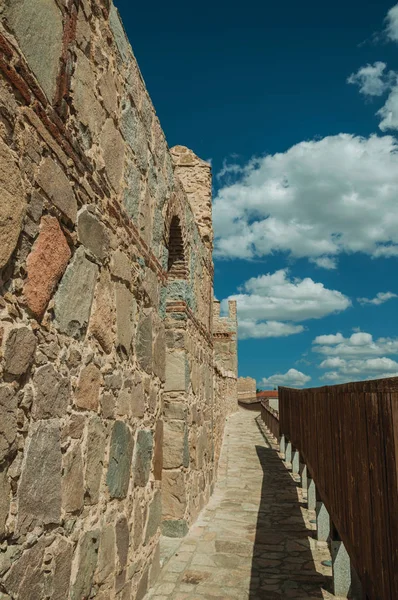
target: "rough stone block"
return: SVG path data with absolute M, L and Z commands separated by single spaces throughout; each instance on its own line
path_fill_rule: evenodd
M 63 456 L 62 498 L 62 507 L 65 512 L 70 513 L 78 511 L 83 507 L 84 501 L 83 461 L 79 442 L 74 443 Z
M 94 416 L 89 420 L 88 426 L 86 452 L 85 486 L 86 492 L 86 504 L 96 504 L 99 499 L 99 493 L 101 482 L 106 440 L 106 432 L 100 417 Z
M 71 600 L 81 600 L 84 598 L 89 597 L 91 591 L 94 573 L 97 565 L 100 530 L 95 530 L 84 533 L 79 541 L 77 552 L 78 564 L 74 580 L 72 584 L 71 593 Z
M 134 478 L 134 485 L 141 487 L 145 487 L 148 482 L 151 469 L 153 450 L 153 432 L 146 430 L 138 431 L 135 451 L 133 468 Z
M 150 314 L 146 315 L 145 314 L 140 317 L 137 329 L 135 349 L 137 358 L 141 366 L 148 374 L 152 373 L 153 346 L 152 331 L 152 318 Z
M 164 520 L 174 520 L 183 519 L 185 513 L 187 501 L 186 494 L 185 476 L 180 470 L 174 471 L 163 470 L 162 483 L 162 512 Z
M 166 354 L 166 374 L 165 391 L 187 391 L 189 383 L 189 378 L 187 379 L 185 355 L 185 351 L 168 351 Z
M 167 520 L 163 521 L 162 526 L 162 535 L 172 538 L 181 538 L 186 536 L 189 530 L 188 525 L 186 521 L 182 519 L 183 520 Z
M 52 577 L 50 578 L 51 582 L 49 595 L 52 600 L 67 600 L 69 597 L 69 592 L 73 551 L 73 543 L 58 535 L 55 540 L 48 550 L 48 554 L 52 557 L 53 569 Z
M 105 226 L 97 216 L 90 210 L 86 206 L 78 212 L 78 233 L 79 241 L 84 245 L 86 249 L 90 251 L 93 256 L 100 261 L 103 261 L 107 256 L 109 248 L 109 237 Z
M 109 464 L 107 476 L 107 483 L 109 491 L 111 497 L 116 498 L 124 498 L 127 494 L 130 478 L 131 461 L 134 447 L 134 441 L 130 431 L 126 424 L 120 421 L 116 421 L 113 428 L 111 442 Z
M 186 462 L 185 458 L 186 450 L 188 444 L 187 427 L 183 421 L 169 421 L 164 424 L 163 464 L 163 468 L 170 469 L 181 467 Z
M 145 597 L 148 590 L 149 569 L 147 568 L 144 572 L 138 584 L 136 596 L 135 595 L 136 600 L 144 600 L 144 596 Z
M 61 514 L 61 472 L 62 464 L 59 421 L 56 419 L 47 421 L 39 421 L 32 424 L 30 428 L 30 434 L 26 445 L 21 477 L 18 489 L 18 504 L 19 508 L 17 528 L 20 533 L 26 532 L 38 525 L 54 525 L 59 523 Z
M 123 198 L 123 203 L 127 213 L 131 219 L 137 222 L 142 189 L 141 182 L 141 173 L 136 164 L 131 161 L 129 161 L 126 167 L 125 174 L 125 186 Z
M 117 249 L 112 256 L 111 267 L 112 275 L 117 278 L 122 280 L 129 284 L 131 283 L 132 275 L 132 266 L 130 260 L 126 254 L 119 249 Z
M 97 286 L 92 313 L 89 326 L 89 331 L 96 339 L 106 353 L 110 354 L 113 348 L 114 342 L 115 305 L 114 298 L 114 292 L 109 272 L 104 270 L 101 274 L 99 282 Z
M 6 0 L 6 7 L 5 16 L 16 37 L 28 64 L 36 76 L 40 84 L 50 101 L 54 99 L 62 49 L 63 33 L 63 25 L 62 14 L 56 3 L 51 0 L 37 0 L 33 3 L 29 0 L 20 0 L 16 3 L 12 0 Z
M 148 161 L 148 146 L 144 127 L 135 107 L 131 104 L 130 100 L 124 100 L 122 107 L 121 130 L 124 138 L 133 151 L 137 159 L 139 168 L 143 171 L 147 171 Z
M 103 149 L 103 156 L 106 173 L 113 188 L 116 192 L 120 191 L 122 178 L 124 169 L 125 151 L 125 146 L 124 141 L 121 135 L 114 125 L 113 119 L 109 118 L 104 125 L 101 136 L 101 145 Z
M 106 524 L 101 531 L 100 538 L 97 572 L 96 578 L 96 582 L 102 583 L 114 573 L 115 565 L 115 549 L 116 537 L 114 523 L 110 524 Z
M 163 324 L 159 326 L 159 327 L 156 333 L 154 347 L 153 370 L 155 375 L 163 382 L 165 381 L 166 355 L 166 339 L 165 332 Z
M 164 429 L 164 425 L 163 421 L 158 420 L 156 424 L 155 434 L 154 449 L 154 475 L 155 481 L 161 481 L 162 477 L 163 461 Z
M 128 523 L 126 517 L 122 514 L 116 523 L 115 531 L 116 535 L 116 544 L 119 567 L 119 570 L 122 571 L 126 567 L 127 563 L 130 536 Z
M 5 468 L 0 471 L 0 491 L 1 489 L 0 498 L 0 540 L 3 539 L 6 532 L 6 523 L 9 511 L 10 505 L 10 498 L 11 488 L 7 474 L 7 470 Z
M 41 570 L 45 551 L 51 543 L 53 538 L 42 536 L 32 548 L 25 550 L 19 559 L 15 560 L 10 569 L 4 577 L 4 584 L 7 590 L 16 598 L 26 600 L 34 600 L 45 597 L 45 591 L 46 579 L 44 574 Z
M 132 54 L 131 47 L 126 34 L 121 20 L 117 9 L 112 2 L 109 17 L 109 24 L 114 37 L 115 42 L 120 55 L 124 62 L 126 62 L 132 58 Z
M 106 71 L 102 76 L 99 82 L 99 90 L 106 110 L 111 116 L 117 112 L 118 104 L 117 91 L 115 83 L 115 77 L 111 71 Z
M 36 338 L 33 332 L 26 327 L 21 327 L 12 329 L 7 339 L 4 356 L 5 360 L 5 372 L 14 376 L 20 376 L 26 372 L 32 364 L 37 344 Z
M 83 247 L 79 247 L 76 252 L 62 279 L 55 297 L 55 315 L 60 331 L 74 337 L 80 337 L 85 331 L 88 325 L 94 293 L 95 286 L 98 274 L 98 267 L 87 259 Z
M 179 402 L 175 401 L 167 400 L 164 407 L 164 415 L 166 420 L 181 420 L 185 421 L 187 413 L 187 407 L 185 402 Z
M 0 386 L 0 464 L 14 448 L 18 429 L 17 420 L 17 415 L 18 403 L 14 388 L 10 385 L 5 384 Z
M 35 419 L 44 419 L 58 417 L 63 417 L 66 413 L 70 399 L 70 385 L 69 380 L 56 371 L 52 364 L 47 364 L 36 370 L 33 379 L 33 383 L 35 392 L 32 413 Z
M 156 491 L 153 499 L 149 507 L 148 520 L 146 525 L 145 538 L 145 544 L 147 544 L 150 540 L 156 534 L 161 523 L 162 512 L 161 491 Z
M 80 408 L 97 411 L 99 403 L 99 394 L 102 376 L 98 367 L 91 362 L 88 366 L 83 368 L 80 374 L 78 385 L 75 398 L 75 404 Z
M 95 75 L 95 71 L 91 62 L 80 49 L 76 49 L 76 54 L 77 58 L 75 68 L 74 76 L 72 81 L 73 103 L 78 118 L 84 128 L 89 130 L 84 132 L 85 136 L 84 141 L 87 148 L 91 147 L 92 139 L 102 130 L 105 120 L 105 113 L 97 97 Z
M 29 308 L 38 319 L 41 319 L 45 311 L 55 289 L 66 268 L 71 256 L 71 251 L 57 219 L 50 216 L 44 216 L 41 222 L 41 228 L 40 233 L 31 253 L 27 259 L 27 279 L 24 289 L 24 294 Z
M 37 178 L 38 183 L 51 202 L 71 221 L 75 224 L 77 216 L 77 201 L 70 182 L 61 167 L 50 158 L 46 157 L 41 164 Z
M 122 283 L 116 283 L 116 304 L 117 326 L 117 338 L 118 344 L 129 356 L 131 349 L 131 345 L 133 337 L 133 325 L 136 312 L 136 301 L 133 295 L 127 287 Z
M 17 244 L 22 227 L 27 204 L 21 174 L 14 155 L 5 143 L 0 138 L 0 187 L 2 191 L 2 201 L 0 205 L 0 268 L 4 267 L 8 261 Z

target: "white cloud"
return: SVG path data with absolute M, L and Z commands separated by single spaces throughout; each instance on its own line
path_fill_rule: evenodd
M 282 269 L 272 274 L 262 275 L 248 280 L 241 288 L 241 293 L 233 295 L 221 303 L 222 311 L 227 312 L 228 300 L 237 300 L 239 335 L 241 339 L 253 338 L 282 337 L 303 332 L 305 327 L 293 323 L 322 317 L 345 310 L 351 305 L 351 300 L 338 291 L 327 289 L 322 283 L 318 283 L 309 278 L 302 279 L 290 278 L 288 269 Z
M 264 387 L 272 387 L 278 385 L 297 387 L 302 387 L 311 380 L 311 377 L 291 367 L 287 373 L 283 374 L 275 374 L 267 378 L 263 378 L 261 384 Z
M 387 38 L 391 41 L 398 42 L 398 3 L 389 10 L 386 19 L 387 24 L 386 27 L 386 32 Z
M 282 153 L 251 160 L 244 168 L 236 181 L 221 188 L 215 199 L 213 212 L 216 235 L 215 252 L 218 257 L 251 259 L 280 251 L 292 256 L 334 261 L 340 253 L 364 252 L 372 256 L 398 253 L 398 212 L 396 208 L 396 191 L 398 187 L 398 141 L 391 136 L 363 138 L 346 133 L 316 141 L 302 142 Z M 331 261 L 323 265 L 333 266 Z
M 398 130 L 398 84 L 393 86 L 385 104 L 376 114 L 382 119 L 378 127 L 384 132 L 388 130 Z
M 333 270 L 337 268 L 337 260 L 334 258 L 329 257 L 325 256 L 327 257 L 311 258 L 310 261 L 311 262 L 317 265 L 318 267 L 323 268 L 329 270 Z
M 344 338 L 340 333 L 332 336 L 319 336 L 313 340 L 313 351 L 325 356 L 343 358 L 345 359 L 350 358 L 383 357 L 386 355 L 398 355 L 398 338 L 381 338 L 374 340 L 371 334 L 364 332 L 356 332 L 348 338 Z
M 358 302 L 363 305 L 380 305 L 386 302 L 391 299 L 396 298 L 398 297 L 397 294 L 390 292 L 381 292 L 377 294 L 375 298 L 371 299 L 365 298 L 358 298 Z
M 273 321 L 259 322 L 253 319 L 239 319 L 238 326 L 239 339 L 260 338 L 266 338 L 285 337 L 303 332 L 305 328 L 301 325 L 295 325 L 291 323 L 285 323 L 277 321 Z
M 350 84 L 358 85 L 360 93 L 367 96 L 381 96 L 388 89 L 389 83 L 388 79 L 389 79 L 388 75 L 385 71 L 387 66 L 385 62 L 376 62 L 373 65 L 369 64 L 360 68 L 357 72 L 350 75 L 347 81 Z

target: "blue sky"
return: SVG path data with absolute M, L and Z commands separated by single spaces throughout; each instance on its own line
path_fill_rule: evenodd
M 129 0 L 115 0 L 170 146 L 181 144 L 191 148 L 201 157 L 212 161 L 214 181 L 214 217 L 216 234 L 215 289 L 218 300 L 238 296 L 240 324 L 239 375 L 255 377 L 260 388 L 278 384 L 310 386 L 398 374 L 397 276 L 398 244 L 398 98 L 398 6 L 389 1 L 338 0 L 328 5 L 313 1 L 268 3 L 250 0 L 244 4 L 219 1 L 207 8 L 176 1 L 171 5 L 160 1 L 132 6 Z

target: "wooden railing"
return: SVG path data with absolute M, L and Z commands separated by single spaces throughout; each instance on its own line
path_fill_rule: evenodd
M 279 441 L 280 437 L 280 429 L 278 412 L 269 407 L 269 403 L 268 400 L 262 400 L 261 403 L 261 418 L 274 437 Z
M 398 600 L 398 377 L 390 379 L 303 390 L 279 388 L 279 408 L 280 430 L 298 451 L 316 485 L 317 492 L 328 511 L 333 524 L 345 546 L 362 584 L 364 596 L 372 600 Z

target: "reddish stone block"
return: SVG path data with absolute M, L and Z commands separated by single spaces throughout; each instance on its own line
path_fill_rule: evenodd
M 69 262 L 71 255 L 70 249 L 58 221 L 55 217 L 47 216 L 43 216 L 41 223 L 41 230 L 37 240 L 27 260 L 27 269 L 28 277 L 24 289 L 25 298 L 29 308 L 36 317 L 40 319 L 43 315 L 54 291 Z

